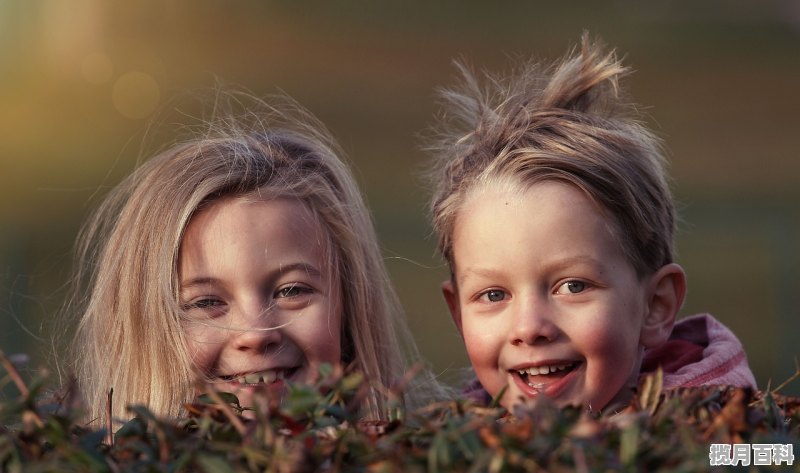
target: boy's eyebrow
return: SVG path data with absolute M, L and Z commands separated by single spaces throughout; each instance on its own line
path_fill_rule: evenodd
M 547 266 L 547 269 L 552 270 L 557 270 L 580 264 L 592 265 L 601 271 L 605 268 L 602 262 L 588 255 L 578 255 L 557 260 Z
M 470 267 L 464 269 L 461 274 L 457 281 L 458 285 L 463 285 L 471 276 L 475 276 L 489 279 L 493 279 L 499 277 L 502 271 L 494 269 L 475 267 Z
M 600 272 L 604 272 L 605 267 L 602 262 L 588 255 L 580 255 L 576 256 L 572 256 L 546 263 L 543 267 L 545 272 L 554 271 L 565 269 L 578 264 L 591 265 Z M 491 279 L 500 277 L 502 274 L 502 269 L 474 267 L 470 267 L 464 269 L 461 275 L 458 279 L 457 283 L 461 285 L 472 276 L 476 276 Z
M 301 271 L 313 277 L 320 277 L 322 274 L 320 270 L 310 263 L 302 262 L 296 262 L 284 265 L 280 265 L 278 272 L 280 274 L 288 273 L 294 271 Z M 180 286 L 181 290 L 198 286 L 211 285 L 217 284 L 221 282 L 218 278 L 207 276 L 199 276 L 184 281 L 180 281 Z

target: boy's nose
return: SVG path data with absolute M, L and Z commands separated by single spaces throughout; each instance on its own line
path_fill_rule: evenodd
M 514 345 L 532 345 L 548 343 L 554 341 L 558 338 L 560 331 L 555 323 L 551 320 L 550 311 L 545 301 L 538 298 L 529 298 L 522 304 L 515 308 L 515 312 L 513 320 L 513 325 L 510 331 L 510 342 Z

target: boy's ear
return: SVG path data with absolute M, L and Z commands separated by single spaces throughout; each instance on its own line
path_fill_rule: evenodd
M 448 279 L 441 284 L 442 293 L 446 302 L 452 318 L 459 332 L 463 336 L 461 320 L 460 305 L 458 299 L 458 290 L 452 280 Z
M 646 312 L 642 326 L 640 337 L 641 344 L 648 348 L 659 346 L 669 338 L 678 312 L 683 304 L 686 292 L 686 278 L 684 270 L 678 264 L 670 263 L 659 269 L 650 279 L 648 287 Z

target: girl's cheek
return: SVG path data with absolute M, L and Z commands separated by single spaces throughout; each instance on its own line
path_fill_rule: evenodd
M 220 345 L 219 336 L 215 336 L 207 330 L 189 330 L 185 332 L 185 335 L 190 358 L 195 368 L 206 374 L 210 373 L 213 368 L 214 361 L 217 357 Z

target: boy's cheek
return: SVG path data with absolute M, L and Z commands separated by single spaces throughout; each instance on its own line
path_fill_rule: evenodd
M 483 361 L 493 360 L 496 362 L 499 352 L 502 337 L 492 325 L 487 323 L 477 324 L 467 318 L 462 320 L 462 334 L 467 350 L 471 357 Z

